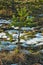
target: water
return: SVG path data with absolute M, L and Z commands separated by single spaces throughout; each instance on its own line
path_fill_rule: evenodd
M 29 47 L 29 45 L 39 46 L 39 45 L 43 45 L 43 36 L 40 35 L 38 35 L 38 33 L 36 35 L 38 35 L 38 36 L 36 36 L 35 38 L 33 38 L 32 39 L 30 38 L 29 40 L 24 40 L 24 39 L 22 39 L 20 41 L 22 43 L 21 46 L 23 46 L 23 47 Z M 1 41 L 1 44 L 0 44 L 0 50 L 2 50 L 1 48 L 3 48 L 5 50 L 6 49 L 6 50 L 12 50 L 18 46 L 16 44 L 18 41 L 17 39 L 15 42 L 10 42 L 10 41 Z M 14 37 L 14 38 L 18 36 L 16 36 L 16 33 Z M 39 44 L 38 42 L 40 42 Z M 5 47 L 5 46 L 7 46 Z M 40 36 L 40 37 L 39 36 Z M 35 44 L 35 45 L 34 44 Z
M 19 65 L 17 64 L 10 64 L 13 65 Z
M 0 19 L 0 23 L 11 23 L 11 20 Z
M 9 50 L 9 51 L 14 49 L 18 46 L 16 44 L 18 41 L 18 29 L 17 31 L 18 28 L 13 27 L 17 30 L 9 30 L 5 31 L 7 32 L 13 36 L 13 39 L 17 39 L 13 42 L 7 41 L 1 41 L 0 39 L 0 50 L 1 52 L 4 48 L 4 50 Z M 25 40 L 26 39 L 22 39 L 19 41 L 23 44 L 20 45 L 24 47 L 29 47 L 29 45 L 35 45 L 32 47 L 36 46 L 43 45 L 43 35 L 42 34 L 38 32 L 39 33 L 36 33 L 34 38 L 27 39 Z M 9 39 L 9 38 L 6 34 L 5 32 L 0 32 L 0 38 L 2 38 Z M 10 24 L 11 22 L 11 20 L 5 20 L 1 19 L 0 22 L 1 26 L 4 22 L 5 25 L 5 23 Z M 33 30 L 34 30 L 34 27 L 30 28 L 31 27 L 22 27 L 21 30 L 24 30 L 28 31 Z M 22 36 L 26 36 L 24 35 L 26 34 L 21 31 L 20 36 L 21 37 Z

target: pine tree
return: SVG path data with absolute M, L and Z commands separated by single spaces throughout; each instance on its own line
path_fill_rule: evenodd
M 28 27 L 32 25 L 33 21 L 33 18 L 35 17 L 30 17 L 28 13 L 28 11 L 26 7 L 22 7 L 17 9 L 18 15 L 18 16 L 13 15 L 12 22 L 11 24 L 16 27 L 19 27 L 18 32 L 19 30 L 18 39 L 18 47 L 20 44 L 20 33 L 21 27 L 27 27 L 28 25 Z

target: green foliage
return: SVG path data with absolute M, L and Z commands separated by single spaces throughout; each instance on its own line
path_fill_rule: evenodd
M 30 17 L 28 13 L 28 11 L 26 7 L 21 8 L 23 7 L 19 8 L 21 9 L 18 8 L 17 10 L 18 14 L 17 18 L 15 15 L 13 15 L 12 22 L 11 24 L 15 26 L 18 26 L 19 27 L 31 25 L 33 22 L 34 17 Z
M 6 31 L 6 35 L 11 39 L 8 41 L 12 41 L 13 40 L 13 36 L 7 32 Z
M 39 2 L 43 2 L 43 0 L 39 0 Z

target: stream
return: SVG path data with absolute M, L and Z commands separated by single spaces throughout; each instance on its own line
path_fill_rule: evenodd
M 18 41 L 18 30 L 5 30 L 7 31 L 5 32 L 0 32 L 0 38 L 5 38 L 9 39 L 7 35 L 6 37 L 6 33 L 7 32 L 13 36 L 13 40 L 14 39 L 16 40 L 11 42 L 9 41 L 0 40 L 0 51 L 5 50 L 9 50 L 10 51 L 16 48 L 17 46 L 17 44 L 16 44 Z M 40 33 L 38 32 L 36 33 L 34 38 L 27 39 L 25 40 L 26 39 L 22 39 L 19 41 L 23 44 L 20 45 L 25 48 L 29 47 L 31 44 L 32 47 L 36 47 L 42 45 L 43 45 L 43 35 Z M 28 31 L 33 30 L 34 30 L 34 27 L 30 28 L 31 27 L 22 27 L 21 29 L 22 31 L 21 30 L 20 37 L 23 36 L 27 37 L 24 35 L 26 34 L 22 32 L 24 30 Z M 6 23 L 7 24 L 11 23 L 11 20 L 5 20 L 1 19 L 0 22 L 0 26 L 3 26 L 1 25 Z M 13 27 L 16 29 L 18 28 Z

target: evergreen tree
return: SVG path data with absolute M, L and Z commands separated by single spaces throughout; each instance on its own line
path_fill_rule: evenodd
M 17 9 L 18 15 L 18 16 L 13 15 L 12 22 L 11 24 L 15 26 L 15 27 L 19 27 L 18 31 L 19 29 L 18 39 L 18 43 L 20 46 L 20 33 L 21 27 L 24 27 L 31 26 L 32 22 L 33 24 L 33 18 L 35 17 L 30 17 L 28 13 L 28 11 L 26 7 L 22 7 Z

